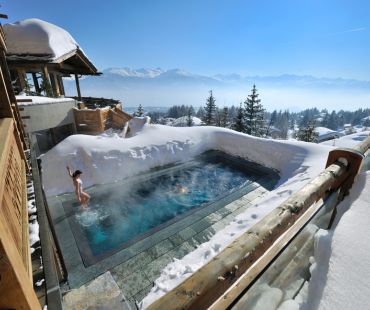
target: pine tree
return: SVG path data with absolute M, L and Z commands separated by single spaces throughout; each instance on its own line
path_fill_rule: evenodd
M 315 132 L 315 123 L 312 121 L 311 123 L 310 121 L 306 127 L 301 127 L 298 132 L 297 135 L 297 139 L 301 141 L 310 142 L 317 142 L 318 134 L 319 133 Z
M 260 99 L 258 99 L 258 95 L 257 90 L 254 84 L 251 93 L 248 97 L 244 103 L 245 107 L 245 123 L 246 133 L 252 135 L 260 137 L 265 133 L 264 122 L 264 110 Z
M 244 110 L 242 107 L 242 103 L 240 103 L 240 107 L 237 110 L 236 115 L 232 128 L 236 131 L 241 132 L 245 132 L 244 114 Z
M 188 108 L 186 122 L 188 127 L 190 127 L 194 125 L 192 115 L 194 114 L 194 110 L 192 106 L 191 106 Z
M 207 99 L 206 104 L 204 110 L 205 110 L 204 121 L 206 125 L 214 125 L 215 123 L 215 116 L 216 108 L 215 99 L 213 96 L 212 90 L 210 91 L 210 95 Z
M 277 112 L 278 111 L 274 110 L 270 117 L 269 125 L 268 125 L 266 133 L 267 137 L 270 133 L 270 129 L 275 125 L 277 118 Z
M 134 116 L 136 116 L 140 117 L 144 115 L 144 110 L 141 104 L 140 103 L 137 110 L 134 114 Z
M 224 107 L 223 110 L 221 120 L 221 126 L 223 127 L 227 127 L 228 121 L 228 116 L 229 112 L 227 107 Z

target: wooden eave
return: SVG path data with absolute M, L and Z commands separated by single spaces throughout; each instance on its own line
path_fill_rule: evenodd
M 101 73 L 97 71 L 97 69 L 91 62 L 83 53 L 79 48 L 75 50 L 56 59 L 51 59 L 45 55 L 21 55 L 7 54 L 7 60 L 9 68 L 13 69 L 18 68 L 22 68 L 30 72 L 39 72 L 41 67 L 47 66 L 50 71 L 56 71 L 61 73 L 65 75 L 73 74 L 90 75 L 101 75 Z M 36 56 L 40 56 L 38 60 Z

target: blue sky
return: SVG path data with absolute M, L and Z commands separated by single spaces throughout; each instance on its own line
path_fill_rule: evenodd
M 56 24 L 69 31 L 100 70 L 110 67 L 124 67 L 139 68 L 143 67 L 180 68 L 199 74 L 234 73 L 249 75 L 309 74 L 319 77 L 338 77 L 370 80 L 370 1 L 314 0 L 249 1 L 229 0 L 196 0 L 176 1 L 172 0 L 122 1 L 69 0 L 57 1 L 36 0 L 10 1 L 2 0 L 1 12 L 10 16 L 3 23 L 34 17 Z

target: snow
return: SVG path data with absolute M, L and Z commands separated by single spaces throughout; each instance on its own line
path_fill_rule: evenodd
M 368 194 L 370 190 L 370 170 L 359 175 L 351 191 L 351 195 L 346 197 L 338 206 L 338 213 L 334 222 L 333 229 L 329 231 L 320 230 L 315 237 L 315 262 L 311 269 L 311 280 L 309 284 L 308 298 L 302 309 L 368 309 L 370 285 L 368 280 L 370 277 L 370 263 L 369 259 L 370 247 L 368 240 L 370 233 L 370 227 L 369 223 L 370 213 L 370 197 Z
M 208 241 L 180 260 L 175 260 L 165 267 L 150 293 L 143 301 L 143 307 L 148 305 L 168 291 L 176 286 L 219 253 L 231 242 L 272 210 L 324 169 L 327 156 L 332 147 L 325 145 L 295 141 L 267 140 L 254 137 L 223 128 L 206 126 L 194 127 L 172 127 L 161 125 L 151 125 L 145 124 L 142 130 L 136 136 L 126 139 L 121 138 L 117 135 L 99 136 L 73 135 L 69 137 L 42 156 L 43 182 L 45 192 L 47 196 L 55 195 L 73 191 L 73 185 L 66 171 L 66 165 L 83 171 L 82 177 L 85 185 L 110 183 L 124 179 L 154 167 L 187 160 L 207 150 L 220 150 L 232 155 L 242 157 L 279 171 L 281 178 L 277 187 L 261 199 L 244 213 L 239 215 L 227 226 L 216 234 Z
M 331 148 L 326 146 L 294 141 L 282 141 L 261 139 L 253 137 L 227 129 L 216 127 L 184 127 L 184 128 L 145 124 L 142 130 L 135 136 L 124 140 L 117 135 L 105 136 L 74 135 L 67 138 L 41 157 L 42 161 L 44 187 L 46 195 L 50 196 L 73 191 L 73 186 L 68 175 L 64 173 L 66 165 L 83 171 L 83 177 L 85 186 L 115 182 L 155 167 L 181 161 L 185 161 L 205 151 L 213 149 L 222 151 L 251 160 L 277 170 L 281 172 L 281 183 L 296 174 L 311 175 L 306 171 L 317 166 L 315 159 L 325 157 Z M 320 167 L 314 171 L 319 172 L 324 166 L 325 159 Z
M 178 127 L 187 126 L 188 118 L 187 116 L 183 116 L 174 120 L 170 125 L 173 126 Z M 191 116 L 193 124 L 193 126 L 199 126 L 203 123 L 202 120 L 194 116 Z
M 175 259 L 164 268 L 148 296 L 145 297 L 141 305 L 143 309 L 164 294 L 175 287 L 219 253 L 231 242 L 243 233 L 324 169 L 328 152 L 335 147 L 352 147 L 367 137 L 370 131 L 365 131 L 342 137 L 334 141 L 329 141 L 319 144 L 292 141 L 270 140 L 257 138 L 223 128 L 215 127 L 174 127 L 144 124 L 142 129 L 137 131 L 134 137 L 124 139 L 115 133 L 106 133 L 99 136 L 73 135 L 69 137 L 42 156 L 43 181 L 46 195 L 50 196 L 73 191 L 72 183 L 64 168 L 68 165 L 83 172 L 82 177 L 86 186 L 115 182 L 155 167 L 189 159 L 207 150 L 218 150 L 256 162 L 279 171 L 281 178 L 275 189 L 257 201 L 255 205 L 236 217 L 231 223 L 193 251 L 180 260 Z M 294 300 L 288 300 L 281 305 L 279 309 L 296 309 L 304 307 L 312 309 L 318 306 L 325 309 L 363 308 L 366 297 L 365 290 L 370 290 L 366 281 L 370 276 L 370 264 L 361 258 L 370 252 L 370 246 L 363 237 L 369 235 L 370 229 L 365 221 L 370 217 L 369 198 L 359 194 L 370 190 L 370 177 L 369 172 L 359 177 L 351 193 L 340 205 L 334 233 L 321 230 L 316 236 L 315 247 L 315 262 L 311 268 L 312 280 Z M 279 290 L 272 291 L 269 300 L 278 300 Z M 343 212 L 352 205 L 348 212 Z M 343 213 L 342 220 L 337 222 Z M 32 203 L 28 206 L 33 209 Z M 361 289 L 357 292 L 359 285 Z
M 17 102 L 18 106 L 26 106 L 37 105 L 54 104 L 64 102 L 76 101 L 72 98 L 55 98 L 40 96 L 16 95 L 16 99 L 19 100 L 32 100 L 32 102 Z
M 3 27 L 5 34 L 7 46 L 7 53 L 10 54 L 22 56 L 28 55 L 32 58 L 46 57 L 46 59 L 50 59 L 57 62 L 65 56 L 76 51 L 80 47 L 74 39 L 67 31 L 55 25 L 39 19 L 32 18 L 19 21 L 14 23 L 6 24 Z
M 338 147 L 350 148 L 354 146 L 364 140 L 369 136 L 370 132 L 369 130 L 365 131 L 360 131 L 356 133 L 344 136 L 337 139 L 332 140 L 323 142 L 320 144 L 325 145 L 326 145 Z

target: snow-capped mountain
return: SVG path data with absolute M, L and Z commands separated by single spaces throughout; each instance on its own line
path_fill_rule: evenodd
M 208 95 L 209 90 L 213 90 L 218 105 L 237 105 L 248 96 L 253 85 L 256 84 L 262 102 L 267 109 L 283 109 L 287 108 L 296 110 L 299 106 L 308 107 L 319 106 L 338 109 L 348 109 L 348 101 L 354 109 L 358 107 L 369 107 L 370 97 L 370 81 L 338 78 L 319 78 L 307 75 L 295 75 L 287 74 L 276 76 L 244 76 L 235 73 L 229 74 L 219 74 L 212 76 L 196 74 L 180 69 L 174 69 L 166 70 L 159 68 L 152 69 L 148 68 L 136 69 L 115 67 L 103 70 L 101 76 L 88 76 L 80 80 L 82 95 L 86 96 L 114 98 L 119 99 L 128 106 L 165 106 L 177 104 L 182 104 L 198 106 L 204 105 L 205 100 Z M 74 80 L 65 80 L 67 95 L 76 93 Z
M 129 77 L 148 78 L 154 78 L 163 73 L 165 71 L 160 68 L 150 69 L 143 68 L 139 69 L 131 69 L 126 67 L 124 68 L 109 68 L 103 71 L 103 74 L 115 74 L 124 77 Z

